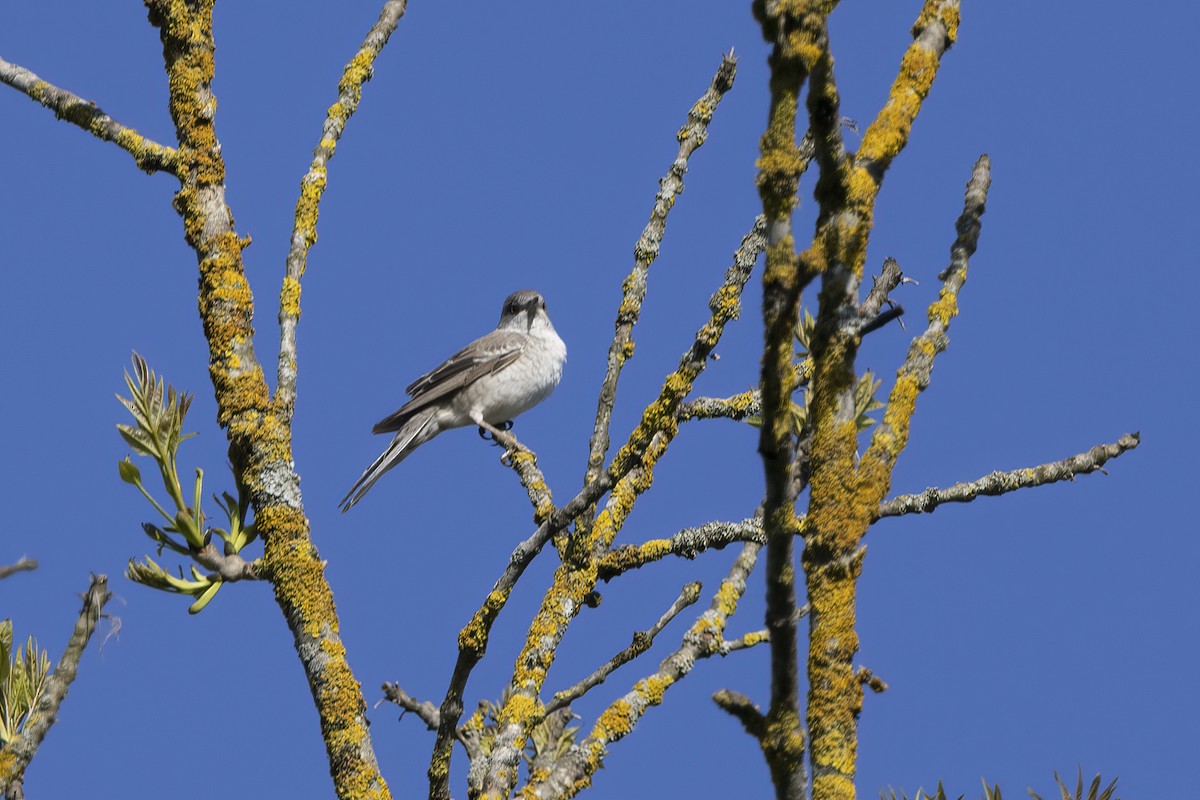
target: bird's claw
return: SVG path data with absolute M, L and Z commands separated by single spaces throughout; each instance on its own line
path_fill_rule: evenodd
M 499 446 L 500 442 L 496 441 L 494 435 L 485 427 L 479 425 L 478 430 L 479 436 L 486 441 L 491 441 L 494 446 Z M 498 430 L 504 432 L 510 431 L 513 427 L 513 423 L 510 419 L 493 426 Z

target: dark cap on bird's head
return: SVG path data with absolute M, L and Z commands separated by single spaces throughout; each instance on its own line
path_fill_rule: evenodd
M 545 302 L 540 293 L 534 290 L 524 289 L 513 293 L 506 298 L 502 307 L 502 319 L 527 311 L 533 312 L 539 309 L 545 309 Z

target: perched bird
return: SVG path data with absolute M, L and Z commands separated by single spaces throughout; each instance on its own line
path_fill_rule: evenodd
M 381 476 L 443 430 L 479 424 L 481 435 L 485 433 L 484 425 L 511 427 L 511 420 L 544 400 L 559 383 L 567 353 L 547 314 L 545 301 L 537 291 L 519 290 L 506 298 L 496 329 L 464 347 L 439 366 L 416 380 L 405 389 L 411 400 L 372 428 L 375 434 L 396 432 L 391 443 L 360 477 L 339 504 L 343 513 L 359 502 Z

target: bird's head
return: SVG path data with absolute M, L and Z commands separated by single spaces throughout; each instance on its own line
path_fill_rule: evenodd
M 546 327 L 553 328 L 546 311 L 546 304 L 540 293 L 528 289 L 515 292 L 505 299 L 497 329 L 512 330 L 527 333 L 538 327 Z

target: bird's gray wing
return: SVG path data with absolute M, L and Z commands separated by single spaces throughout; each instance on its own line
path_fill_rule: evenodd
M 412 399 L 398 410 L 375 425 L 372 432 L 377 434 L 398 431 L 413 413 L 485 376 L 500 370 L 517 360 L 525 348 L 527 337 L 517 332 L 496 330 L 467 345 L 433 370 L 419 378 L 405 389 Z

